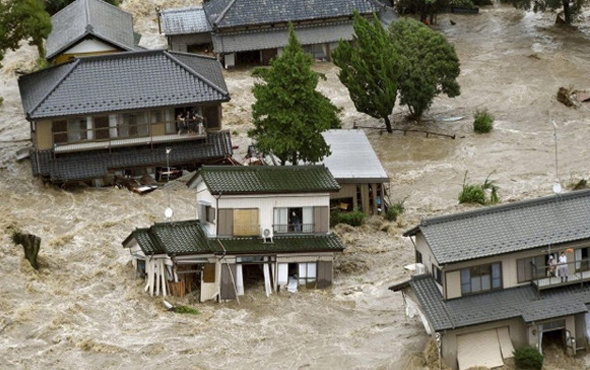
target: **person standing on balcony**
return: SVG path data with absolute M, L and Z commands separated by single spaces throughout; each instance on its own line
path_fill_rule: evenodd
M 561 254 L 559 257 L 558 269 L 559 275 L 561 279 L 561 282 L 567 282 L 568 280 L 567 262 L 567 258 L 565 252 L 561 252 Z
M 548 276 L 551 277 L 556 276 L 557 261 L 553 254 L 552 254 L 550 255 L 549 255 L 547 268 L 548 270 Z

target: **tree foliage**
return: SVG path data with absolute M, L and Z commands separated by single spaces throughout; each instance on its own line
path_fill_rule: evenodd
M 4 58 L 4 54 L 7 49 L 17 50 L 20 40 L 29 40 L 29 44 L 36 46 L 40 57 L 45 57 L 45 51 L 43 41 L 48 36 L 51 31 L 51 24 L 50 17 L 44 9 L 43 0 L 0 0 L 0 61 Z
M 398 14 L 419 14 L 420 19 L 423 23 L 426 19 L 429 19 L 430 23 L 434 25 L 437 14 L 441 13 L 451 5 L 451 0 L 397 0 L 395 3 L 395 9 Z
M 393 45 L 389 39 L 387 31 L 378 20 L 376 15 L 371 23 L 355 11 L 353 25 L 355 33 L 355 47 L 348 41 L 340 40 L 338 47 L 332 52 L 332 60 L 340 69 L 338 76 L 341 82 L 348 88 L 350 96 L 357 110 L 378 119 L 384 119 L 388 132 L 393 132 L 389 118 L 395 105 L 397 90 L 397 83 L 400 73 L 399 59 Z
M 443 36 L 421 23 L 412 19 L 404 18 L 392 23 L 390 30 L 391 39 L 399 55 L 403 68 L 401 75 L 398 81 L 398 90 L 400 97 L 400 103 L 408 106 L 412 118 L 419 119 L 424 111 L 428 109 L 436 96 L 443 93 L 452 98 L 460 95 L 460 87 L 456 80 L 460 73 L 460 64 L 454 48 Z
M 580 15 L 582 7 L 590 4 L 590 0 L 517 0 L 504 0 L 519 9 L 532 10 L 535 12 L 543 12 L 547 10 L 555 11 L 561 8 L 563 11 L 564 17 L 563 21 L 568 25 L 573 23 Z
M 46 11 L 51 15 L 53 15 L 62 9 L 75 1 L 76 0 L 43 0 L 44 2 Z M 119 4 L 119 0 L 102 0 L 113 5 L 118 6 Z
M 326 78 L 312 70 L 313 58 L 304 52 L 290 24 L 289 29 L 289 41 L 281 56 L 271 61 L 270 68 L 255 68 L 254 75 L 262 79 L 264 83 L 256 83 L 252 90 L 256 101 L 252 106 L 254 128 L 249 131 L 249 136 L 256 139 L 258 149 L 264 152 L 271 152 L 278 157 L 283 165 L 288 161 L 295 164 L 300 160 L 308 162 L 317 162 L 330 153 L 328 145 L 320 134 L 326 130 L 340 127 L 340 121 L 337 115 L 339 110 L 323 95 L 315 90 L 320 77 Z

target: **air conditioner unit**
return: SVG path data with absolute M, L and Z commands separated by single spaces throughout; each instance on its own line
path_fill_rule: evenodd
M 425 265 L 421 263 L 416 263 L 416 268 L 415 273 L 416 275 L 425 274 L 426 272 Z
M 264 243 L 273 243 L 273 232 L 271 229 L 267 228 L 265 228 L 262 232 L 262 236 L 264 240 Z

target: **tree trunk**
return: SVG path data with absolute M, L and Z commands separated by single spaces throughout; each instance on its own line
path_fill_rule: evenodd
M 388 116 L 384 116 L 386 117 L 383 117 L 385 121 L 386 128 L 388 133 L 392 133 L 393 132 L 392 127 L 390 120 Z
M 562 4 L 563 4 L 565 22 L 567 25 L 571 25 L 572 21 L 572 16 L 569 4 L 569 0 L 562 0 Z

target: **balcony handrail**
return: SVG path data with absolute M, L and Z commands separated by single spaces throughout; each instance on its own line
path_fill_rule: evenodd
M 272 226 L 275 233 L 281 234 L 286 233 L 284 234 L 291 233 L 310 233 L 314 232 L 315 228 L 315 223 L 288 223 L 284 224 L 273 224 Z
M 154 135 L 151 129 L 152 125 L 173 123 L 175 128 L 175 133 L 165 133 L 165 135 L 188 135 L 190 134 L 205 135 L 205 127 L 203 122 L 191 121 L 183 121 L 176 120 L 172 121 L 167 121 L 156 123 L 122 124 L 112 127 L 107 127 L 60 131 L 52 131 L 54 146 L 59 146 L 76 144 L 90 142 L 111 142 L 114 140 L 148 138 L 150 139 L 149 144 L 153 143 L 153 138 L 163 135 Z M 121 132 L 121 129 L 125 129 L 129 135 L 125 136 L 110 137 L 110 130 L 117 130 L 117 133 Z M 85 133 L 87 138 L 73 141 L 69 141 L 69 135 Z M 148 135 L 129 134 L 132 128 L 137 128 L 136 132 L 138 132 L 144 127 Z M 108 138 L 97 138 L 97 134 L 107 132 Z M 65 135 L 66 141 L 57 141 L 56 138 L 59 135 Z M 87 139 L 88 137 L 92 137 L 92 139 Z
M 590 276 L 585 278 L 583 273 L 590 270 L 590 258 L 581 259 L 581 260 L 570 261 L 563 263 L 558 262 L 558 255 L 556 255 L 556 261 L 555 265 L 545 264 L 538 266 L 534 261 L 530 261 L 532 269 L 532 279 L 539 290 L 539 282 L 543 279 L 554 277 L 559 279 L 558 271 L 561 266 L 565 265 L 567 268 L 567 283 L 582 283 L 585 281 L 590 281 Z M 574 264 L 573 272 L 571 272 L 570 266 Z M 553 276 L 547 273 L 553 269 Z M 545 272 L 542 275 L 537 273 L 541 271 Z M 561 278 L 560 280 L 557 284 L 561 284 Z M 585 267 L 581 268 L 584 263 Z M 549 285 L 555 285 L 554 283 Z M 575 266 L 580 266 L 579 268 Z

